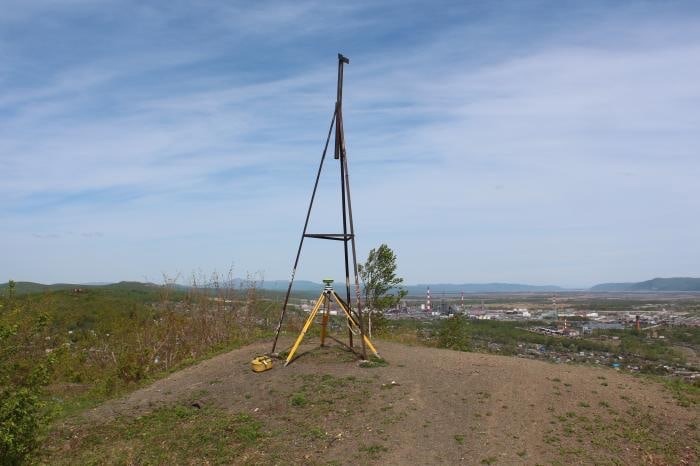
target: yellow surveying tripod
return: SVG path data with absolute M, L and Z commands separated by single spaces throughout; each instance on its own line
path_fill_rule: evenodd
M 301 332 L 297 338 L 288 355 L 285 362 L 285 367 L 291 362 L 306 333 L 310 327 L 322 306 L 323 308 L 321 335 L 321 346 L 324 346 L 325 340 L 327 333 L 327 328 L 330 312 L 330 304 L 333 299 L 345 314 L 351 331 L 356 332 L 361 330 L 358 321 L 352 314 L 348 306 L 338 295 L 333 288 L 333 279 L 324 279 L 324 288 L 311 311 L 309 316 L 306 321 Z M 376 349 L 366 335 L 363 335 L 365 344 L 377 357 L 380 357 Z

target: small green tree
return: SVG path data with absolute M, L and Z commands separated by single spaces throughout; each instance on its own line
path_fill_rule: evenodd
M 0 298 L 5 298 L 0 300 L 0 313 L 4 309 L 10 310 L 14 307 L 14 303 L 16 291 L 16 282 L 12 280 L 9 280 L 4 294 L 0 296 Z
M 367 261 L 363 264 L 359 264 L 358 269 L 363 287 L 364 301 L 368 319 L 368 331 L 371 338 L 372 331 L 372 318 L 382 317 L 384 312 L 397 304 L 406 293 L 401 287 L 404 280 L 396 275 L 396 255 L 386 244 L 382 244 L 377 248 L 370 251 Z
M 471 347 L 470 340 L 470 335 L 467 321 L 462 316 L 455 316 L 443 321 L 440 326 L 437 337 L 437 343 L 439 347 L 455 350 L 464 351 L 469 351 Z

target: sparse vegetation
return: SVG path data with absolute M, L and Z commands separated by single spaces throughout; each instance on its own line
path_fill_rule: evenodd
M 370 368 L 383 367 L 388 365 L 388 362 L 382 358 L 372 355 L 367 360 L 360 363 L 360 367 L 366 368 Z
M 378 459 L 381 453 L 388 451 L 386 447 L 380 444 L 370 444 L 372 445 L 364 446 L 360 447 L 360 451 L 366 453 L 370 458 L 374 459 Z
M 283 463 L 282 449 L 293 448 L 290 438 L 302 439 L 315 453 L 345 442 L 345 432 L 355 430 L 352 421 L 380 442 L 391 440 L 392 425 L 399 425 L 412 413 L 427 409 L 414 401 L 414 384 L 398 377 L 384 375 L 388 360 L 373 358 L 362 366 L 374 369 L 342 376 L 321 373 L 291 375 L 289 385 L 265 387 L 261 393 L 246 385 L 238 389 L 235 402 L 249 408 L 231 413 L 218 411 L 209 402 L 213 394 L 231 383 L 227 375 L 210 374 L 178 404 L 159 407 L 149 399 L 147 412 L 139 417 L 113 419 L 89 428 L 64 423 L 83 408 L 138 387 L 187 364 L 262 336 L 276 316 L 271 301 L 261 300 L 256 291 L 233 290 L 231 301 L 216 299 L 224 290 L 201 289 L 187 291 L 164 287 L 139 288 L 132 284 L 116 289 L 92 289 L 79 293 L 63 289 L 13 297 L 13 309 L 22 309 L 25 327 L 15 327 L 17 316 L 7 312 L 8 294 L 1 298 L 0 323 L 15 332 L 4 341 L 29 341 L 32 350 L 23 347 L 12 357 L 23 362 L 25 376 L 42 363 L 46 374 L 54 372 L 44 394 L 37 384 L 38 421 L 32 439 L 42 439 L 42 426 L 46 419 L 62 419 L 49 432 L 39 461 L 62 464 L 96 461 L 98 452 L 106 448 L 117 462 L 148 463 L 181 462 L 197 436 L 203 444 L 194 452 L 210 463 L 228 463 L 242 455 L 253 463 Z M 564 368 L 544 372 L 539 378 L 557 403 L 572 403 L 557 415 L 554 405 L 544 410 L 552 428 L 543 435 L 540 445 L 566 462 L 609 462 L 628 445 L 649 445 L 645 452 L 668 463 L 697 454 L 692 449 L 683 454 L 686 444 L 669 442 L 665 432 L 655 428 L 651 419 L 637 419 L 638 413 L 633 409 L 634 383 L 594 368 L 587 384 Z M 468 321 L 460 318 L 422 323 L 391 321 L 381 335 L 410 343 L 474 351 L 506 353 L 517 347 L 522 330 L 509 323 Z M 494 386 L 481 384 L 471 392 L 455 392 L 469 422 L 459 434 L 447 431 L 442 434 L 454 451 L 488 434 L 488 425 L 507 416 L 522 416 L 521 409 Z M 697 404 L 697 388 L 681 382 L 668 382 L 657 376 L 648 378 L 666 383 L 671 403 L 694 409 Z M 353 447 L 353 461 L 359 463 L 385 460 L 394 453 L 389 444 L 371 443 Z M 333 347 L 307 353 L 301 362 L 320 364 L 356 361 L 351 353 Z M 257 412 L 259 395 L 280 399 L 287 425 L 270 421 L 270 413 Z M 519 444 L 504 462 L 526 456 L 534 464 L 541 456 Z M 175 331 L 183 348 L 168 364 L 160 362 L 172 350 L 168 338 Z M 424 418 L 415 423 L 427 440 L 433 437 L 439 426 Z M 572 386 L 591 393 L 589 400 L 568 400 Z M 412 364 L 394 357 L 387 372 L 401 372 Z M 204 423 L 205 413 L 215 421 L 200 433 L 190 427 Z M 380 401 L 364 416 L 360 407 L 372 397 Z M 169 422 L 174 432 L 161 432 L 156 424 Z M 325 457 L 313 453 L 308 462 L 327 462 Z M 695 423 L 685 420 L 680 428 L 694 430 Z M 261 443 L 279 445 L 267 452 L 260 448 Z M 296 331 L 303 314 L 289 323 Z M 161 392 L 172 400 L 174 386 Z M 526 338 L 552 338 L 526 332 Z M 498 455 L 472 461 L 498 461 Z M 433 387 L 421 396 L 429 396 L 439 388 Z M 229 443 L 219 443 L 222 436 L 229 436 Z M 200 342 L 193 341 L 197 335 L 206 337 Z M 610 341 L 595 343 L 613 347 Z M 476 366 L 473 375 L 483 371 Z
M 642 452 L 643 456 L 659 464 L 675 464 L 692 463 L 692 459 L 697 457 L 697 448 L 692 446 L 696 439 L 696 433 L 691 430 L 679 435 L 668 436 L 662 441 L 663 429 L 650 411 L 629 409 L 622 416 L 610 408 L 608 402 L 600 402 L 599 406 L 606 409 L 591 416 L 579 415 L 573 412 L 568 412 L 564 415 L 553 415 L 559 424 L 558 429 L 545 433 L 543 440 L 549 444 L 562 444 L 562 438 L 557 433 L 570 440 L 582 445 L 590 444 L 596 448 L 583 448 L 567 446 L 559 448 L 559 454 L 565 462 L 575 462 L 585 458 L 585 462 L 595 464 L 611 462 L 620 462 L 621 447 L 628 449 L 630 444 Z M 624 439 L 625 443 L 621 445 L 619 439 Z M 579 403 L 579 407 L 587 403 Z
M 303 407 L 307 405 L 308 401 L 306 397 L 303 393 L 295 393 L 290 399 L 290 403 L 292 406 L 299 407 Z
M 261 422 L 246 414 L 231 414 L 211 408 L 197 409 L 179 405 L 158 409 L 147 415 L 136 418 L 120 418 L 108 423 L 80 433 L 73 441 L 73 448 L 51 458 L 52 464 L 98 464 L 109 458 L 110 463 L 153 464 L 186 464 L 194 458 L 203 463 L 225 464 L 235 463 L 244 452 L 253 458 L 261 459 L 265 454 L 258 451 L 257 442 L 266 435 Z
M 10 282 L 0 297 L 0 429 L 0 458 L 17 462 L 31 453 L 46 421 L 67 415 L 139 386 L 148 381 L 223 350 L 234 348 L 267 334 L 272 317 L 268 303 L 260 299 L 252 279 L 245 288 L 233 289 L 214 276 L 203 288 L 195 280 L 193 288 L 181 289 L 168 283 L 163 286 L 129 283 L 81 289 L 58 289 L 35 293 L 16 294 L 14 283 Z
M 661 379 L 665 386 L 669 389 L 680 406 L 689 407 L 694 407 L 700 403 L 700 384 L 690 384 L 677 379 Z
M 308 430 L 307 435 L 309 437 L 315 439 L 322 439 L 326 437 L 326 433 L 321 428 L 317 427 L 313 427 Z
M 17 357 L 27 361 L 36 360 L 39 355 L 52 354 L 55 362 L 50 392 L 64 399 L 73 399 L 87 393 L 96 398 L 110 396 L 153 376 L 170 371 L 218 351 L 235 347 L 266 334 L 272 317 L 265 314 L 266 303 L 259 301 L 253 284 L 242 290 L 231 289 L 219 283 L 215 277 L 203 288 L 191 288 L 184 292 L 170 286 L 127 285 L 123 288 L 96 288 L 78 293 L 68 290 L 53 291 L 38 295 L 29 294 L 14 299 L 17 312 L 3 312 L 0 316 L 0 324 L 9 327 L 28 321 L 42 327 L 28 337 Z M 0 302 L 6 309 L 9 305 L 6 296 Z

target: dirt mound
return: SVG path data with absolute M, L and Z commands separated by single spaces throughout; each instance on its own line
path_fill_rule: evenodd
M 552 464 L 593 464 L 610 463 L 637 464 L 696 463 L 698 459 L 697 407 L 680 407 L 665 387 L 655 382 L 603 368 L 554 364 L 518 358 L 417 347 L 379 341 L 377 347 L 389 365 L 365 369 L 339 347 L 319 348 L 310 343 L 302 347 L 307 351 L 286 369 L 279 362 L 273 370 L 254 374 L 248 365 L 253 357 L 269 349 L 269 342 L 256 344 L 216 357 L 176 373 L 120 400 L 112 401 L 86 413 L 73 433 L 72 448 L 80 447 L 80 428 L 108 423 L 123 416 L 134 417 L 144 416 L 160 407 L 174 405 L 244 414 L 258 421 L 265 440 L 239 449 L 234 462 L 276 464 Z

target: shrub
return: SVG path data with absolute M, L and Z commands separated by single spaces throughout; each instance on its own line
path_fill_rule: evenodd
M 45 356 L 29 358 L 22 354 L 23 346 L 45 322 L 41 319 L 33 325 L 15 325 L 11 326 L 0 323 L 0 465 L 13 465 L 23 463 L 36 448 L 38 436 L 45 422 L 44 404 L 41 398 L 43 388 L 48 382 L 50 368 L 54 359 Z
M 461 316 L 455 316 L 444 321 L 440 327 L 438 333 L 437 342 L 439 347 L 456 350 L 465 351 L 469 351 L 471 347 L 468 326 L 469 324 Z
M 6 388 L 0 391 L 0 464 L 5 465 L 21 464 L 35 448 L 38 434 L 43 422 L 42 409 L 44 405 L 40 400 L 36 391 L 29 388 Z

